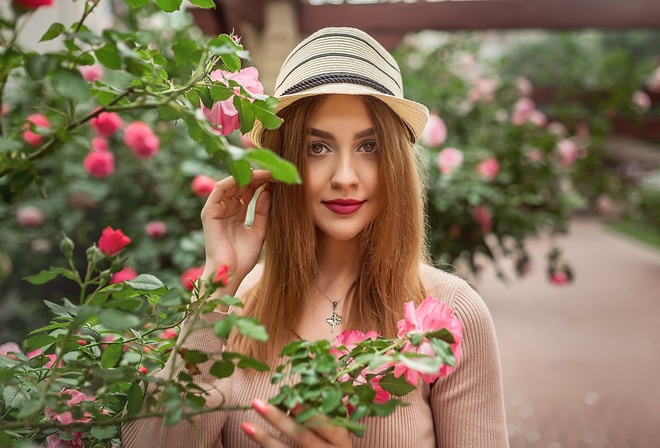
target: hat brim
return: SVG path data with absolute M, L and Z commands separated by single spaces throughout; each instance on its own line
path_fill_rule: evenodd
M 327 84 L 308 89 L 303 92 L 284 96 L 277 98 L 279 101 L 275 108 L 275 112 L 277 113 L 301 98 L 319 95 L 339 94 L 356 95 L 367 95 L 375 97 L 381 100 L 389 106 L 408 126 L 412 134 L 412 138 L 415 144 L 419 140 L 428 120 L 429 114 L 427 107 L 419 103 L 413 101 L 384 94 L 368 87 L 353 84 L 343 83 L 337 84 Z M 253 129 L 246 134 L 249 140 L 257 147 L 261 147 L 261 136 L 264 129 L 261 122 L 255 121 Z

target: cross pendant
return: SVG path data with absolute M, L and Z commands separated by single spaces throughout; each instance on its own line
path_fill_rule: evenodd
M 343 319 L 342 320 L 342 316 L 338 315 L 336 309 L 337 311 L 337 302 L 332 302 L 333 308 L 332 315 L 326 318 L 326 322 L 331 326 L 331 333 L 334 332 L 335 326 L 341 324 Z

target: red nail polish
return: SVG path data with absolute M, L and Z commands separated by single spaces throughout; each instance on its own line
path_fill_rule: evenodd
M 253 425 L 247 422 L 243 422 L 242 421 L 241 428 L 246 434 L 250 436 L 254 436 L 256 433 L 256 427 Z
M 265 414 L 268 410 L 268 404 L 264 401 L 260 399 L 256 398 L 252 400 L 252 404 L 253 408 L 260 414 Z

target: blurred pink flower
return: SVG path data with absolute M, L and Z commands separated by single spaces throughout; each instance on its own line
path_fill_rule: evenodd
M 40 207 L 32 206 L 26 206 L 18 209 L 16 215 L 17 221 L 21 226 L 26 227 L 38 227 L 42 225 L 44 221 L 44 216 L 43 212 Z
M 442 173 L 446 175 L 452 174 L 454 170 L 458 168 L 462 165 L 464 157 L 462 152 L 455 148 L 450 147 L 442 150 L 438 155 L 437 160 L 437 164 L 438 170 Z
M 52 6 L 54 2 L 54 0 L 13 0 L 13 2 L 22 6 L 29 9 L 34 9 L 38 8 L 42 6 Z
M 178 333 L 176 329 L 172 328 L 166 328 L 159 336 L 160 338 L 167 339 L 175 339 L 178 335 Z
M 7 343 L 0 345 L 0 356 L 8 357 L 12 359 L 17 359 L 15 354 L 22 354 L 23 352 L 17 344 L 13 342 L 7 342 Z
M 1 108 L 0 112 L 0 116 L 5 117 L 3 116 L 7 116 L 10 111 L 10 108 L 8 104 L 4 103 L 3 102 Z
M 566 127 L 563 123 L 557 121 L 553 121 L 548 124 L 546 129 L 552 134 L 553 134 L 559 137 L 563 137 L 567 135 L 568 131 Z
M 429 147 L 435 147 L 439 146 L 445 142 L 447 135 L 447 131 L 445 123 L 438 115 L 430 114 L 429 118 L 421 136 L 421 141 L 424 146 Z
M 154 156 L 158 153 L 160 141 L 158 137 L 153 131 L 149 125 L 140 121 L 134 121 L 126 127 L 124 134 L 124 142 L 138 158 L 149 158 Z
M 227 136 L 240 127 L 238 116 L 238 112 L 233 104 L 233 96 L 226 100 L 217 102 L 209 110 L 201 103 L 201 109 L 207 119 L 223 136 Z M 221 82 L 228 86 L 228 81 L 233 80 L 237 82 L 248 91 L 255 94 L 263 94 L 264 90 L 263 86 L 258 79 L 259 74 L 256 68 L 252 67 L 247 67 L 235 73 L 221 70 L 216 70 L 210 73 L 211 80 L 217 82 Z M 241 89 L 234 87 L 235 94 L 239 94 Z
M 214 284 L 215 283 L 221 283 L 222 286 L 226 286 L 229 282 L 229 267 L 226 265 L 222 265 L 217 271 L 213 279 Z
M 85 80 L 91 83 L 98 79 L 99 80 L 103 79 L 104 73 L 103 67 L 100 64 L 96 63 L 89 66 L 79 66 L 79 69 L 82 75 Z
M 547 119 L 546 115 L 542 112 L 538 110 L 534 110 L 530 115 L 528 119 L 528 121 L 534 124 L 539 127 L 544 127 L 547 123 Z
M 515 84 L 520 96 L 524 97 L 528 97 L 532 95 L 533 91 L 533 86 L 531 82 L 528 78 L 520 76 L 515 79 Z
M 543 154 L 541 150 L 537 148 L 533 148 L 527 152 L 527 157 L 530 162 L 535 163 L 541 162 L 543 159 Z
M 97 151 L 107 151 L 109 147 L 109 143 L 107 139 L 101 136 L 97 136 L 93 138 L 92 137 L 91 144 L 92 148 Z
M 484 102 L 489 103 L 493 100 L 496 87 L 496 83 L 493 79 L 481 77 L 476 80 L 474 85 L 468 94 L 469 99 L 474 102 Z
M 462 339 L 462 324 L 453 314 L 452 310 L 447 307 L 445 303 L 431 297 L 426 297 L 416 309 L 413 302 L 407 302 L 404 306 L 404 318 L 397 323 L 398 331 L 398 337 L 405 337 L 409 334 L 436 331 L 445 328 L 454 336 L 454 342 L 449 344 L 458 364 L 462 353 L 462 349 L 460 343 Z M 425 382 L 430 384 L 436 379 L 447 375 L 453 371 L 455 367 L 443 365 L 436 374 L 421 373 L 399 362 L 395 367 L 393 373 L 397 378 L 404 374 L 406 381 L 412 385 L 417 386 L 420 378 Z M 405 353 L 416 353 L 434 357 L 434 351 L 430 342 L 426 339 L 419 346 L 415 346 L 408 340 L 401 351 Z
M 476 167 L 475 171 L 478 175 L 486 180 L 490 181 L 497 177 L 499 170 L 499 164 L 497 160 L 493 157 L 489 157 L 481 161 Z
M 638 90 L 633 93 L 632 98 L 632 102 L 636 110 L 640 113 L 644 113 L 648 111 L 651 107 L 652 103 L 650 96 L 645 92 Z
M 193 267 L 189 268 L 182 273 L 180 278 L 182 286 L 186 289 L 192 291 L 193 289 L 193 284 L 196 283 L 198 278 L 202 275 L 204 270 L 204 266 Z
M 61 413 L 57 413 L 46 406 L 44 414 L 53 421 L 58 421 L 64 425 L 68 425 L 74 422 L 88 422 L 90 419 L 90 414 L 86 411 L 82 417 L 74 419 L 72 413 L 68 411 Z M 64 447 L 69 448 L 83 448 L 82 436 L 82 432 L 75 432 L 72 440 L 66 441 L 59 438 L 56 433 L 49 436 L 47 440 L 49 448 L 57 447 L 58 448 Z M 67 389 L 60 392 L 60 395 L 68 395 L 72 397 L 66 400 L 66 406 L 73 407 L 84 401 L 93 401 L 92 397 L 88 397 L 83 393 L 79 391 L 71 389 Z
M 90 120 L 90 125 L 98 135 L 106 137 L 111 136 L 122 128 L 124 124 L 123 120 L 117 113 L 111 112 L 102 112 Z
M 195 195 L 199 197 L 204 198 L 208 197 L 214 189 L 217 182 L 216 180 L 208 176 L 204 175 L 197 175 L 193 180 L 191 184 L 192 189 Z
M 559 286 L 561 286 L 569 283 L 570 279 L 566 272 L 562 271 L 556 271 L 552 273 L 551 278 L 550 280 L 552 284 Z
M 112 284 L 121 283 L 125 281 L 131 280 L 137 277 L 137 272 L 129 267 L 124 267 L 123 269 L 113 274 L 109 283 Z
M 49 120 L 46 116 L 42 114 L 36 113 L 37 114 L 32 114 L 26 117 L 26 121 L 24 124 L 24 131 L 22 137 L 25 142 L 32 146 L 38 147 L 43 144 L 43 136 L 36 133 L 30 130 L 30 123 L 37 127 L 41 128 L 50 129 L 51 127 Z
M 560 158 L 560 164 L 567 167 L 573 164 L 578 156 L 579 151 L 577 146 L 572 140 L 568 139 L 562 139 L 557 143 L 556 148 Z
M 646 84 L 647 88 L 648 88 L 649 92 L 656 93 L 660 93 L 660 66 L 654 70 L 654 71 L 649 78 Z
M 46 354 L 42 356 L 44 356 L 50 360 L 44 364 L 44 368 L 49 368 L 53 366 L 57 358 L 58 357 L 54 354 Z M 37 357 L 42 355 L 42 351 L 40 348 L 33 351 L 27 353 L 26 356 L 30 359 Z
M 167 225 L 162 221 L 149 221 L 145 226 L 145 234 L 153 239 L 159 239 L 167 234 Z
M 534 102 L 530 99 L 526 97 L 519 99 L 514 105 L 511 118 L 511 122 L 515 125 L 519 126 L 522 125 L 528 121 L 531 115 L 536 109 Z
M 86 172 L 91 175 L 98 178 L 104 178 L 112 175 L 115 169 L 115 163 L 114 156 L 110 151 L 104 150 L 93 150 L 88 153 L 83 161 L 83 166 Z M 97 146 L 99 143 L 97 140 Z
M 109 257 L 115 255 L 125 248 L 131 241 L 129 237 L 125 235 L 121 229 L 114 229 L 108 226 L 103 231 L 97 245 L 99 250 L 105 255 Z
M 244 149 L 252 148 L 255 147 L 255 146 L 251 140 L 244 134 L 241 134 L 240 138 L 241 144 Z
M 357 344 L 367 339 L 376 340 L 380 335 L 375 331 L 370 331 L 366 333 L 356 330 L 345 330 L 333 340 L 329 353 L 334 355 L 340 357 L 349 353 L 357 346 Z M 341 345 L 345 347 L 345 349 L 340 349 Z
M 492 212 L 490 208 L 484 205 L 480 205 L 475 207 L 472 211 L 472 215 L 475 220 L 481 225 L 481 231 L 483 235 L 489 234 L 492 230 L 492 223 L 493 225 L 492 216 Z

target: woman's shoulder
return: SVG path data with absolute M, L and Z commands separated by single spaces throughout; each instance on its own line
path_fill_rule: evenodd
M 249 291 L 254 287 L 261 277 L 263 273 L 263 263 L 258 263 L 246 276 L 241 283 L 236 293 L 236 297 L 244 298 Z
M 427 264 L 422 264 L 420 268 L 420 276 L 425 287 L 427 295 L 442 301 L 460 315 L 484 315 L 489 317 L 490 315 L 482 298 L 476 290 L 465 280 L 455 275 L 434 267 Z

